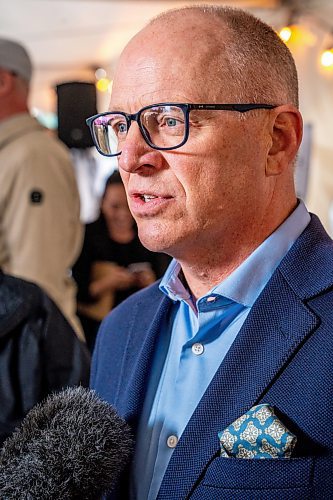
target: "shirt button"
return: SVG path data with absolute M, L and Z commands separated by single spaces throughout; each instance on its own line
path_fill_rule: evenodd
M 193 354 L 197 355 L 197 356 L 202 354 L 204 351 L 204 347 L 203 345 L 199 343 L 196 343 L 192 345 L 192 350 Z
M 167 446 L 170 448 L 175 448 L 178 442 L 178 438 L 174 435 L 172 435 L 168 437 L 167 442 Z
M 209 296 L 206 300 L 208 303 L 213 302 L 215 302 L 217 297 L 215 296 Z

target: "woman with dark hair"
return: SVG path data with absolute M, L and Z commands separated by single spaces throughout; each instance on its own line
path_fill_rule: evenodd
M 92 351 L 99 325 L 104 316 L 114 307 L 134 292 L 150 284 L 163 274 L 169 262 L 169 258 L 165 255 L 151 252 L 142 245 L 137 235 L 136 227 L 128 206 L 125 191 L 118 171 L 115 171 L 106 181 L 105 190 L 101 202 L 101 210 L 99 218 L 94 222 L 86 226 L 85 237 L 82 252 L 73 269 L 73 274 L 78 286 L 78 313 L 84 329 L 88 346 Z

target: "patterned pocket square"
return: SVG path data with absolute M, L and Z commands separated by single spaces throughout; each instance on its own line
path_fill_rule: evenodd
M 220 457 L 230 457 L 250 459 L 279 458 L 289 458 L 296 443 L 297 437 L 289 431 L 276 416 L 272 407 L 268 404 L 261 404 L 253 407 L 245 414 L 240 417 L 223 431 L 218 433 L 221 449 Z

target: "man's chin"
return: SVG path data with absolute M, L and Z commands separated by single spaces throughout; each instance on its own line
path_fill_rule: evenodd
M 152 229 L 146 228 L 148 227 L 143 228 L 139 226 L 138 231 L 138 235 L 141 242 L 149 251 L 156 252 L 169 253 L 168 251 L 172 246 L 172 242 L 169 234 L 165 234 L 160 230 L 156 228 L 150 228 Z

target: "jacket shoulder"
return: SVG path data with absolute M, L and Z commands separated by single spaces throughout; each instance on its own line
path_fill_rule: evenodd
M 304 300 L 308 299 L 329 290 L 333 287 L 333 241 L 325 230 L 317 216 L 311 214 L 311 221 L 296 241 L 279 265 L 278 269 L 290 286 L 299 297 Z
M 156 312 L 160 304 L 167 297 L 158 289 L 160 280 L 139 291 L 134 293 L 112 310 L 103 321 L 101 327 L 101 332 L 105 328 L 114 327 L 120 325 L 125 325 L 132 321 L 135 314 L 142 322 L 146 323 L 152 319 Z
M 56 305 L 43 290 L 41 287 L 33 283 L 17 277 L 1 273 L 0 276 L 0 301 L 2 305 L 2 311 L 0 311 L 0 334 L 1 336 L 13 330 L 19 325 L 27 325 L 37 320 L 40 325 L 39 332 L 44 334 L 49 328 L 51 320 L 52 322 L 52 331 L 57 332 L 62 329 L 71 333 L 75 333 Z
M 15 310 L 17 306 L 24 302 L 25 306 L 25 309 L 35 309 L 42 302 L 42 298 L 43 293 L 39 286 L 38 286 L 33 283 L 17 277 L 1 273 L 0 278 L 0 299 L 2 303 L 6 308 L 7 314 L 11 314 Z

